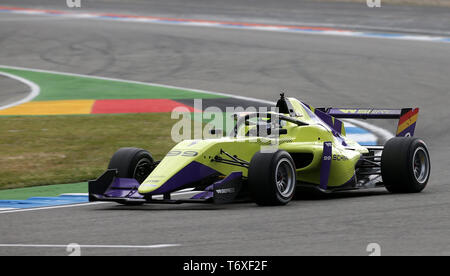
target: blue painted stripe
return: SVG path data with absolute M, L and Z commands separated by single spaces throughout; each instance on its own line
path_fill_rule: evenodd
M 358 142 L 360 145 L 365 146 L 372 146 L 377 145 L 377 143 L 374 139 L 374 141 L 368 142 Z
M 72 195 L 62 195 L 57 197 L 33 197 L 26 200 L 0 200 L 0 208 L 12 208 L 21 209 L 43 207 L 48 207 L 53 206 L 74 204 L 81 203 L 88 203 L 88 196 Z
M 365 134 L 372 133 L 362 128 L 356 127 L 345 127 L 346 133 L 347 134 Z
M 369 131 L 365 129 L 359 127 L 353 126 L 345 126 L 346 134 L 349 138 L 353 139 L 361 145 L 365 146 L 376 145 L 378 144 L 378 140 L 376 135 Z
M 388 33 L 362 33 L 366 36 L 371 37 L 378 37 L 393 38 L 397 38 L 405 36 L 405 35 L 400 34 Z

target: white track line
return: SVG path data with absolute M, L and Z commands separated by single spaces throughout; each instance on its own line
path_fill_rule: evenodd
M 291 33 L 319 35 L 326 35 L 350 37 L 375 38 L 384 39 L 418 41 L 449 43 L 450 37 L 424 35 L 404 34 L 399 34 L 376 32 L 370 32 L 345 30 L 330 28 L 332 30 L 320 30 L 310 26 L 293 26 L 266 24 L 251 24 L 243 22 L 227 22 L 211 20 L 199 20 L 155 17 L 143 16 L 137 17 L 130 15 L 110 15 L 102 13 L 72 13 L 60 11 L 55 13 L 48 10 L 36 9 L 21 9 L 13 8 L 11 9 L 3 7 L 0 11 L 11 14 L 39 15 L 73 19 L 74 18 L 90 19 L 97 20 L 119 22 L 143 23 L 184 26 L 193 26 L 240 30 L 284 32 Z
M 23 18 L 25 17 L 15 18 L 10 17 L 8 18 L 0 18 L 0 22 L 21 22 L 40 21 L 52 21 L 61 20 L 65 20 L 68 18 L 60 17 L 33 17 Z
M 120 82 L 136 84 L 166 88 L 174 89 L 187 90 L 194 92 L 202 93 L 233 98 L 238 99 L 272 105 L 276 103 L 275 102 L 247 97 L 218 92 L 209 91 L 196 89 L 181 87 L 168 85 L 153 83 L 127 80 L 123 79 L 94 76 L 79 74 L 53 71 L 21 67 L 12 66 L 4 65 L 0 65 L 0 71 L 1 68 L 21 70 L 25 70 L 33 72 L 44 73 L 56 74 L 68 76 L 72 76 L 86 78 L 96 79 L 103 80 Z
M 12 208 L 0 209 L 0 214 L 14 213 L 23 212 L 35 211 L 44 210 L 58 209 L 65 208 L 80 207 L 92 205 L 105 204 L 111 203 L 114 204 L 114 202 L 89 202 L 87 203 L 82 203 L 65 205 L 61 205 L 45 207 L 30 208 L 24 209 L 16 209 Z M 172 196 L 182 195 L 186 195 L 196 193 L 200 191 L 192 191 L 192 189 L 184 189 L 186 190 L 182 190 L 179 192 L 173 193 Z M 158 195 L 154 197 L 157 198 L 161 198 L 164 196 L 160 195 Z
M 14 213 L 23 212 L 35 211 L 42 210 L 46 210 L 57 209 L 66 208 L 79 207 L 91 205 L 104 204 L 109 203 L 107 202 L 91 202 L 87 203 L 72 204 L 66 205 L 59 205 L 55 206 L 43 207 L 32 208 L 24 209 L 15 209 L 11 210 L 1 211 L 0 214 Z
M 40 87 L 36 84 L 28 80 L 18 76 L 0 71 L 0 75 L 16 80 L 25 84 L 31 88 L 31 90 L 28 96 L 16 102 L 7 105 L 1 106 L 0 105 L 0 110 L 6 109 L 9 108 L 28 102 L 32 100 L 39 95 L 40 91 Z
M 450 32 L 443 30 L 437 30 L 439 31 L 432 30 L 412 28 L 411 29 L 407 28 L 403 28 L 386 26 L 376 26 L 356 24 L 342 24 L 328 23 L 306 22 L 281 22 L 279 21 L 272 24 L 279 25 L 306 26 L 322 27 L 329 28 L 340 29 L 361 30 L 375 32 L 399 33 L 410 34 L 426 35 L 445 36 L 450 36 Z M 251 22 L 253 19 L 242 19 L 246 22 Z
M 78 246 L 81 248 L 103 248 L 126 249 L 153 249 L 160 248 L 177 247 L 182 245 L 180 244 L 165 244 L 143 245 L 80 245 L 76 244 L 76 246 Z M 14 247 L 37 248 L 68 248 L 68 247 L 73 244 L 62 245 L 64 244 L 0 244 L 0 247 Z

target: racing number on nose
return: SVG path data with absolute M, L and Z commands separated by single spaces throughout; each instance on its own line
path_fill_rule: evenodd
M 171 151 L 166 155 L 169 156 L 177 156 L 179 155 L 187 157 L 194 157 L 198 155 L 198 152 L 192 151 L 183 151 L 185 152 L 179 151 Z

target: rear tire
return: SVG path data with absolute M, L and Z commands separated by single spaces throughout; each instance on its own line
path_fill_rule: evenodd
M 430 177 L 431 167 L 428 150 L 426 144 L 420 139 L 408 137 L 397 137 L 389 140 L 384 147 L 381 160 L 381 171 L 383 181 L 387 190 L 392 193 L 417 193 L 422 191 L 426 186 Z
M 259 152 L 254 155 L 250 163 L 248 179 L 250 194 L 253 200 L 259 205 L 265 206 L 282 205 L 287 204 L 293 197 L 295 193 L 296 179 L 296 173 L 295 164 L 289 153 L 280 150 L 274 153 L 263 153 Z

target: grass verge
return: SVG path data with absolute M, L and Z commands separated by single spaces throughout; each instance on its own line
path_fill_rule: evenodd
M 112 155 L 118 148 L 130 146 L 148 149 L 157 160 L 162 157 L 175 145 L 170 136 L 172 126 L 176 121 L 170 119 L 170 113 L 154 113 L 150 114 L 87 115 L 55 116 L 32 116 L 6 117 L 0 118 L 0 178 L 0 189 L 8 189 L 43 185 L 84 182 L 96 178 L 105 170 Z
M 32 197 L 55 197 L 65 193 L 88 193 L 88 185 L 85 181 L 81 183 L 52 185 L 33 187 L 22 188 L 12 189 L 0 190 L 0 200 L 25 200 Z
M 125 81 L 117 81 L 101 79 L 94 77 L 71 76 L 62 74 L 54 73 L 38 72 L 27 70 L 4 68 L 0 67 L 0 71 L 12 74 L 29 80 L 37 84 L 41 89 L 40 93 L 33 101 L 69 100 L 106 99 L 195 99 L 206 99 L 223 98 L 223 96 L 198 92 L 187 89 L 170 88 L 155 85 L 134 83 Z

